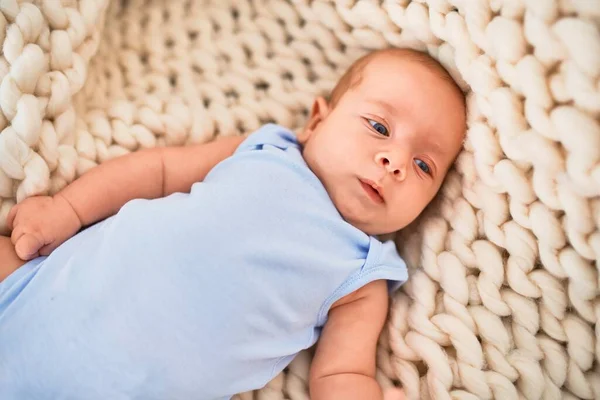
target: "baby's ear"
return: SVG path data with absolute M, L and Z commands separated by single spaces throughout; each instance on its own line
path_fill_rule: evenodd
M 315 99 L 313 104 L 309 118 L 305 127 L 297 136 L 298 140 L 301 144 L 305 143 L 314 132 L 320 123 L 325 119 L 329 112 L 329 105 L 327 101 L 324 97 L 320 96 Z

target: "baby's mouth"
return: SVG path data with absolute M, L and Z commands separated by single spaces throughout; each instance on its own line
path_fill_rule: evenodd
M 385 202 L 385 201 L 382 195 L 381 188 L 374 182 L 369 180 L 363 179 L 359 179 L 361 185 L 367 195 L 371 200 L 377 204 L 381 204 Z

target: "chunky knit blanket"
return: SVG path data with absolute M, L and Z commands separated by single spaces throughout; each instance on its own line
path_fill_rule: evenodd
M 314 95 L 327 93 L 350 63 L 370 49 L 407 46 L 428 51 L 450 69 L 468 93 L 468 133 L 465 147 L 436 202 L 419 222 L 396 237 L 411 269 L 410 282 L 394 297 L 388 323 L 381 338 L 378 355 L 378 379 L 382 385 L 403 384 L 409 399 L 600 399 L 600 307 L 598 265 L 600 245 L 600 0 L 591 0 L 129 0 L 0 0 L 0 229 L 6 234 L 5 218 L 14 202 L 36 194 L 56 192 L 88 169 L 116 156 L 147 147 L 205 142 L 219 136 L 250 132 L 269 120 L 293 128 L 301 128 Z M 236 396 L 240 399 L 308 399 L 307 378 L 312 352 L 306 351 L 264 389 Z

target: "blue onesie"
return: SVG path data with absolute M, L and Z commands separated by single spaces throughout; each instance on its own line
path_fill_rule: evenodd
M 327 319 L 328 310 L 335 301 L 376 279 L 388 279 L 391 290 L 407 279 L 407 271 L 393 244 L 377 241 L 344 221 L 334 206 L 322 184 L 305 163 L 294 135 L 287 129 L 270 124 L 249 135 L 232 156 L 218 164 L 203 181 L 193 185 L 190 193 L 177 193 L 157 200 L 131 200 L 115 215 L 80 232 L 49 255 L 29 262 L 0 283 L 0 400 L 41 399 L 197 399 L 202 400 L 229 399 L 233 394 L 261 387 L 286 367 L 298 352 L 315 344 Z

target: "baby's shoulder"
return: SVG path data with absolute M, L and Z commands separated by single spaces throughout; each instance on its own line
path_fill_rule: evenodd
M 264 125 L 257 130 L 249 134 L 245 140 L 241 143 L 236 152 L 240 152 L 252 150 L 262 149 L 265 145 L 270 146 L 284 150 L 291 148 L 297 149 L 300 147 L 297 138 L 293 131 L 280 125 L 270 123 Z

